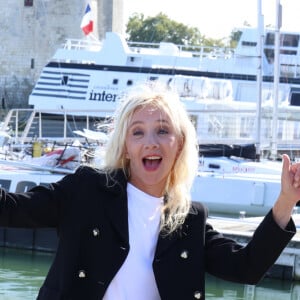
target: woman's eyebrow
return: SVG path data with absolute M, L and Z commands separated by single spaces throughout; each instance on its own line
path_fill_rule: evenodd
M 135 125 L 143 124 L 146 123 L 142 120 L 136 120 L 129 124 L 129 127 L 131 127 Z M 169 121 L 165 119 L 158 119 L 154 122 L 161 123 L 169 124 Z
M 141 120 L 135 120 L 137 121 L 133 121 L 133 122 L 129 124 L 129 127 L 131 127 L 135 125 L 141 124 L 145 123 Z

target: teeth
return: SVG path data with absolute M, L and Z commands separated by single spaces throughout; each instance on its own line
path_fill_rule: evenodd
M 158 156 L 148 156 L 150 157 L 146 157 L 146 159 L 151 160 L 156 160 L 161 158 Z

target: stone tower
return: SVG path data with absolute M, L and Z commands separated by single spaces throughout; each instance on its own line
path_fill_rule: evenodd
M 0 86 L 1 108 L 14 108 L 27 106 L 28 101 L 28 97 L 43 67 L 52 56 L 58 47 L 68 38 L 80 39 L 85 37 L 80 27 L 81 22 L 87 3 L 90 4 L 94 18 L 94 30 L 93 35 L 97 38 L 102 39 L 107 31 L 123 32 L 123 0 L 61 0 L 57 1 L 49 0 L 12 0 L 8 1 L 0 1 L 0 6 L 2 14 L 0 21 L 1 42 L 0 45 Z

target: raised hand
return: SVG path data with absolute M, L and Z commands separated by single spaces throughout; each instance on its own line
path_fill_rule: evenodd
M 273 208 L 273 216 L 278 225 L 285 228 L 289 221 L 294 207 L 300 199 L 300 163 L 291 164 L 290 159 L 288 155 L 284 154 L 283 157 L 283 162 L 281 180 L 281 190 L 278 198 Z

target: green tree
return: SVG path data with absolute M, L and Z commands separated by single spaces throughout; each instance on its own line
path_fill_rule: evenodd
M 215 39 L 204 36 L 203 39 L 203 45 L 207 47 L 225 47 L 225 45 L 223 39 Z
M 146 17 L 142 14 L 134 13 L 129 19 L 126 25 L 126 32 L 128 41 L 151 43 L 170 42 L 179 45 L 191 45 L 196 46 L 217 47 L 221 48 L 224 47 L 235 48 L 241 36 L 242 32 L 235 27 L 228 38 L 216 39 L 202 35 L 198 28 L 194 27 L 189 27 L 183 24 L 170 19 L 167 15 L 160 13 L 153 17 Z M 251 26 L 248 22 L 244 20 L 244 26 Z M 206 50 L 210 51 L 208 47 Z
M 194 27 L 189 27 L 183 24 L 170 19 L 164 13 L 159 13 L 157 16 L 144 18 L 146 17 L 142 14 L 134 14 L 130 17 L 126 27 L 127 40 L 138 42 L 147 42 L 152 43 L 167 42 L 171 42 L 175 44 L 186 45 L 201 45 L 203 41 L 203 37 L 198 29 Z

